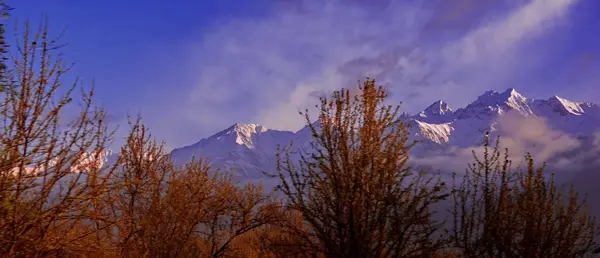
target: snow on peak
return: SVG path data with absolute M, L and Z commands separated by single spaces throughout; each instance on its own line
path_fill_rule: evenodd
M 443 123 L 451 121 L 454 113 L 451 107 L 445 102 L 440 99 L 432 104 L 415 116 L 416 119 L 430 123 Z
M 509 88 L 503 93 L 501 94 L 508 95 L 511 97 L 525 98 L 518 92 L 517 92 L 515 88 Z
M 37 176 L 51 168 L 58 169 L 65 169 L 72 173 L 80 173 L 87 172 L 94 169 L 101 169 L 109 165 L 113 165 L 116 160 L 116 156 L 111 149 L 104 149 L 100 150 L 83 152 L 73 152 L 64 156 L 56 157 L 51 160 L 47 163 L 41 162 L 34 162 L 34 164 L 23 166 L 25 167 L 16 166 L 9 171 L 15 175 L 20 172 Z M 61 168 L 54 168 L 58 165 Z
M 561 114 L 565 115 L 569 113 L 575 115 L 580 115 L 585 112 L 584 111 L 580 105 L 580 103 L 573 102 L 558 96 L 552 96 L 548 101 L 553 108 L 555 112 L 561 113 Z
M 453 111 L 451 107 L 445 102 L 441 100 L 438 100 L 432 104 L 423 111 L 422 110 L 421 114 L 426 115 L 444 115 L 452 112 Z
M 499 92 L 491 90 L 486 92 L 478 97 L 474 102 L 470 104 L 465 108 L 460 110 L 458 118 L 463 118 L 485 114 L 502 114 L 508 111 L 513 110 L 525 116 L 533 114 L 528 104 L 528 99 L 522 95 L 513 88 L 509 88 L 503 92 Z
M 532 114 L 532 112 L 528 105 L 527 100 L 527 98 L 526 98 L 519 93 L 513 88 L 508 88 L 505 92 L 501 93 L 502 99 L 506 99 L 505 103 L 510 107 L 515 110 L 520 112 L 522 114 Z
M 521 104 L 526 102 L 527 98 L 524 97 L 513 88 L 510 88 L 505 91 L 501 93 L 496 91 L 486 91 L 483 95 L 479 96 L 475 103 L 479 102 L 491 105 L 503 105 L 505 104 L 511 107 L 516 108 L 520 106 Z
M 418 131 L 416 134 L 418 136 L 422 136 L 438 144 L 447 143 L 450 139 L 450 134 L 454 129 L 450 123 L 434 124 L 427 123 L 416 120 L 415 121 Z
M 590 135 L 600 129 L 600 105 L 594 103 L 574 102 L 556 96 L 545 100 L 528 99 L 512 87 L 504 91 L 487 91 L 470 104 L 455 111 L 444 101 L 436 101 L 418 114 L 402 114 L 399 119 L 410 124 L 411 138 L 425 142 L 419 147 L 423 154 L 433 151 L 455 148 L 465 148 L 480 144 L 482 136 L 485 132 L 501 134 L 506 133 L 500 123 L 513 119 L 508 114 L 513 112 L 524 117 L 541 117 L 552 129 L 571 135 Z M 237 123 L 214 135 L 203 139 L 192 145 L 173 150 L 170 155 L 177 164 L 184 164 L 194 157 L 207 157 L 219 166 L 236 171 L 246 177 L 256 177 L 263 175 L 256 171 L 274 171 L 276 167 L 275 154 L 279 146 L 293 145 L 292 153 L 298 150 L 310 150 L 313 135 L 308 125 L 295 132 L 271 130 L 257 124 Z M 318 119 L 311 124 L 318 130 L 324 121 Z M 503 121 L 500 117 L 509 117 Z
M 224 137 L 231 135 L 235 136 L 235 142 L 240 145 L 243 145 L 249 148 L 253 148 L 254 146 L 252 139 L 252 136 L 261 133 L 267 132 L 269 129 L 257 124 L 237 123 L 224 130 L 208 138 L 218 139 L 218 140 Z

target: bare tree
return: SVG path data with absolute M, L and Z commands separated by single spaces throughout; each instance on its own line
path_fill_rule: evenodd
M 594 239 L 598 233 L 595 218 L 588 215 L 585 201 L 581 201 L 573 186 L 566 194 L 557 187 L 553 175 L 548 181 L 544 176 L 544 167 L 535 168 L 531 154 L 525 157 L 527 167 L 523 170 L 519 169 L 512 169 L 507 149 L 503 156 L 498 149 L 499 139 L 493 149 L 489 145 L 489 137 L 487 133 L 482 160 L 473 152 L 475 162 L 470 164 L 461 181 L 455 176 L 452 194 L 454 202 L 451 237 L 453 248 L 465 257 L 584 257 L 591 254 L 595 245 Z
M 300 161 L 296 162 L 289 152 L 278 155 L 280 184 L 279 189 L 285 195 L 288 207 L 301 214 L 309 230 L 298 230 L 294 233 L 307 243 L 305 250 L 331 257 L 425 257 L 437 251 L 444 243 L 433 236 L 442 224 L 432 218 L 431 206 L 445 198 L 444 185 L 441 180 L 416 172 L 407 166 L 408 152 L 412 144 L 407 144 L 409 133 L 405 124 L 398 120 L 398 107 L 383 105 L 387 95 L 384 89 L 375 85 L 375 81 L 369 79 L 359 87 L 359 91 L 355 97 L 346 89 L 334 92 L 332 99 L 322 98 L 320 106 L 319 125 L 312 125 L 309 116 L 305 115 L 313 134 L 312 151 L 301 154 Z
M 94 228 L 81 227 L 95 215 L 89 211 L 89 202 L 100 194 L 107 178 L 100 173 L 107 143 L 111 138 L 112 132 L 107 130 L 104 122 L 105 112 L 91 103 L 95 92 L 82 90 L 77 82 L 65 87 L 62 79 L 69 67 L 64 66 L 59 54 L 54 56 L 58 40 L 49 38 L 46 22 L 33 34 L 27 21 L 23 34 L 16 33 L 17 42 L 13 51 L 9 52 L 10 62 L 2 74 L 3 89 L 0 96 L 0 253 L 13 257 L 23 256 L 36 257 L 66 256 L 79 249 L 78 240 L 94 233 Z M 73 101 L 75 89 L 81 89 L 80 103 Z M 69 112 L 69 108 L 76 108 L 75 116 Z

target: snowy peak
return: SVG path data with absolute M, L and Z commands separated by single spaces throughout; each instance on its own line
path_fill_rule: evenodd
M 429 123 L 443 123 L 451 121 L 454 113 L 451 107 L 445 102 L 440 99 L 429 106 L 414 117 L 417 121 L 418 120 Z
M 532 115 L 533 113 L 528 104 L 529 100 L 514 89 L 514 88 L 510 88 L 501 93 L 493 90 L 487 91 L 466 107 L 457 111 L 459 119 L 462 119 L 475 116 L 488 115 L 496 115 L 505 113 L 509 111 L 515 111 L 525 116 Z
M 549 104 L 553 107 L 554 111 L 559 113 L 563 115 L 571 114 L 576 115 L 580 115 L 584 113 L 583 109 L 580 105 L 580 103 L 573 102 L 565 99 L 558 96 L 552 96 L 548 101 Z
M 553 129 L 571 134 L 586 135 L 592 131 L 600 129 L 600 106 L 594 103 L 575 102 L 556 96 L 543 100 L 528 99 L 512 87 L 502 92 L 490 90 L 481 95 L 469 105 L 454 112 L 441 101 L 437 101 L 418 114 L 412 117 L 414 125 L 413 135 L 435 143 L 446 143 L 459 146 L 469 146 L 478 140 L 474 139 L 487 131 L 493 132 L 498 129 L 499 119 L 509 113 L 514 113 L 524 117 L 540 117 L 546 120 Z
M 491 106 L 497 106 L 501 107 L 506 105 L 511 108 L 518 110 L 527 105 L 527 99 L 519 93 L 513 88 L 510 88 L 505 91 L 501 93 L 496 91 L 487 91 L 482 95 L 478 97 L 478 99 L 472 104 L 480 104 L 478 103 L 485 104 Z
M 450 123 L 435 124 L 431 123 L 427 123 L 415 120 L 417 132 L 415 132 L 415 136 L 421 136 L 435 143 L 440 144 L 447 143 L 450 139 L 450 134 L 454 129 Z
M 233 138 L 238 145 L 243 145 L 249 148 L 253 148 L 254 146 L 252 139 L 253 136 L 262 133 L 267 132 L 269 129 L 257 124 L 236 123 L 224 130 L 208 138 L 209 139 L 214 139 L 219 140 L 225 138 L 229 138 L 229 137 Z
M 222 137 L 223 135 L 236 134 L 240 134 L 244 135 L 249 136 L 252 134 L 261 133 L 261 132 L 265 132 L 269 129 L 257 124 L 245 123 L 237 123 L 219 132 L 212 136 L 210 137 Z
M 438 100 L 429 106 L 423 111 L 420 114 L 427 116 L 434 116 L 445 115 L 452 112 L 453 111 L 449 105 L 445 102 L 441 100 Z
M 215 167 L 226 169 L 233 172 L 234 171 L 243 177 L 260 177 L 264 171 L 274 171 L 276 163 L 276 153 L 278 146 L 289 144 L 294 138 L 294 133 L 287 131 L 272 130 L 257 124 L 237 123 L 225 129 L 192 145 L 174 149 L 170 155 L 175 164 L 179 165 L 183 165 L 195 158 L 203 157 L 208 158 Z

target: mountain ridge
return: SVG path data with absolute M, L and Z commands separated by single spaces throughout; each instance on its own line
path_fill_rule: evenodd
M 402 116 L 403 121 L 411 125 L 411 138 L 424 142 L 420 151 L 424 153 L 429 150 L 442 149 L 453 147 L 468 148 L 481 144 L 485 132 L 490 132 L 494 135 L 517 134 L 525 134 L 522 124 L 539 123 L 538 128 L 528 128 L 534 135 L 536 130 L 554 130 L 575 138 L 582 136 L 591 136 L 600 129 L 600 106 L 593 102 L 575 102 L 555 95 L 545 100 L 541 99 L 526 98 L 513 87 L 501 92 L 490 90 L 483 93 L 474 101 L 462 108 L 454 110 L 443 100 L 436 101 L 420 112 Z M 195 156 L 207 157 L 218 165 L 233 165 L 233 169 L 244 177 L 256 178 L 262 176 L 257 171 L 272 171 L 275 167 L 275 153 L 278 145 L 287 145 L 293 142 L 296 149 L 305 146 L 311 135 L 306 127 L 296 131 L 274 130 L 254 123 L 237 123 L 191 145 L 174 149 L 170 154 L 176 163 L 183 164 Z

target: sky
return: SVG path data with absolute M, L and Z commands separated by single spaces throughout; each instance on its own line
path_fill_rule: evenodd
M 119 137 L 123 137 L 128 115 L 140 114 L 155 136 L 170 148 L 191 144 L 237 122 L 257 123 L 272 129 L 297 130 L 306 122 L 297 112 L 315 106 L 318 97 L 342 87 L 355 87 L 358 81 L 370 76 L 390 91 L 390 103 L 402 103 L 402 110 L 414 114 L 440 98 L 456 108 L 465 106 L 487 90 L 514 88 L 527 97 L 544 98 L 556 95 L 572 100 L 600 102 L 600 15 L 600 0 L 251 0 L 194 0 L 164 1 L 157 0 L 95 1 L 57 0 L 7 0 L 13 9 L 11 23 L 21 23 L 28 18 L 35 22 L 45 15 L 50 23 L 51 33 L 57 35 L 66 28 L 61 40 L 69 45 L 62 49 L 68 61 L 76 62 L 73 72 L 89 85 L 94 81 L 97 93 L 97 102 L 108 109 L 112 124 L 120 126 Z

